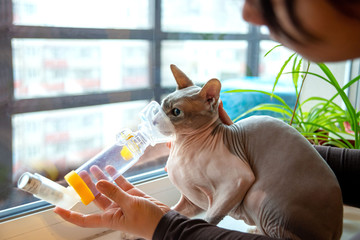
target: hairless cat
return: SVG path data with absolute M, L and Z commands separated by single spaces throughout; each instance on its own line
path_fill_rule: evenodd
M 340 187 L 334 174 L 314 148 L 297 130 L 280 120 L 267 116 L 254 116 L 241 120 L 230 126 L 223 124 L 219 118 L 218 109 L 221 84 L 218 79 L 211 79 L 201 88 L 197 86 L 175 65 L 170 66 L 178 86 L 177 90 L 165 98 L 162 103 L 162 108 L 169 117 L 175 128 L 176 138 L 171 145 L 170 155 L 167 164 L 167 170 L 171 181 L 175 184 L 182 194 L 181 198 L 173 209 L 187 216 L 193 216 L 206 210 L 205 220 L 216 225 L 226 215 L 243 220 L 250 225 L 256 225 L 259 232 L 266 235 L 279 238 L 302 239 L 340 239 L 342 227 L 343 206 Z

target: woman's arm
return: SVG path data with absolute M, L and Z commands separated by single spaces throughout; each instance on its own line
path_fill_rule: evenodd
M 337 178 L 341 188 L 342 192 L 343 200 L 344 204 L 355 207 L 360 207 L 360 195 L 357 193 L 360 188 L 360 149 L 350 149 L 340 148 L 325 146 L 317 146 L 316 144 L 315 148 L 325 160 L 333 171 Z
M 174 211 L 170 211 L 162 217 L 157 227 L 153 236 L 153 240 L 162 240 L 169 239 L 186 240 L 190 239 L 203 240 L 266 240 L 275 240 L 272 238 L 260 235 L 239 232 L 226 229 L 218 227 L 214 225 L 210 224 L 203 220 L 199 219 L 190 219 Z

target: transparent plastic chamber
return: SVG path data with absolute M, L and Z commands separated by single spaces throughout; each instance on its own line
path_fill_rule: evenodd
M 153 146 L 159 143 L 171 141 L 174 136 L 174 128 L 170 121 L 157 102 L 153 101 L 148 104 L 140 113 L 141 122 L 138 127 L 137 131 L 133 132 L 129 129 L 125 129 L 116 135 L 116 140 L 114 144 L 107 148 L 75 170 L 72 171 L 65 176 L 65 179 L 70 186 L 64 187 L 36 173 L 34 174 L 27 172 L 22 175 L 18 182 L 18 188 L 33 194 L 34 196 L 66 209 L 69 209 L 81 200 L 86 205 L 93 201 L 99 193 L 95 186 L 96 182 L 102 179 L 115 180 L 137 162 L 149 145 Z

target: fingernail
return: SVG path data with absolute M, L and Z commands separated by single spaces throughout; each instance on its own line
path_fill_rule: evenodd
M 104 181 L 99 181 L 96 185 L 97 188 L 104 189 L 106 184 L 105 183 Z

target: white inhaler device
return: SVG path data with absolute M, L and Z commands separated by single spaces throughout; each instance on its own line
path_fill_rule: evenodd
M 151 101 L 140 113 L 141 122 L 136 132 L 133 132 L 129 129 L 124 129 L 117 135 L 115 144 L 107 148 L 85 163 L 77 169 L 70 172 L 64 177 L 69 185 L 67 188 L 36 173 L 32 174 L 28 172 L 24 173 L 18 180 L 18 188 L 33 194 L 36 197 L 55 205 L 67 209 L 71 209 L 80 200 L 86 205 L 93 201 L 99 193 L 95 186 L 96 182 L 102 179 L 112 180 L 116 179 L 137 162 L 149 145 L 153 146 L 157 144 L 171 141 L 175 135 L 174 128 L 170 120 L 163 111 L 157 102 Z

